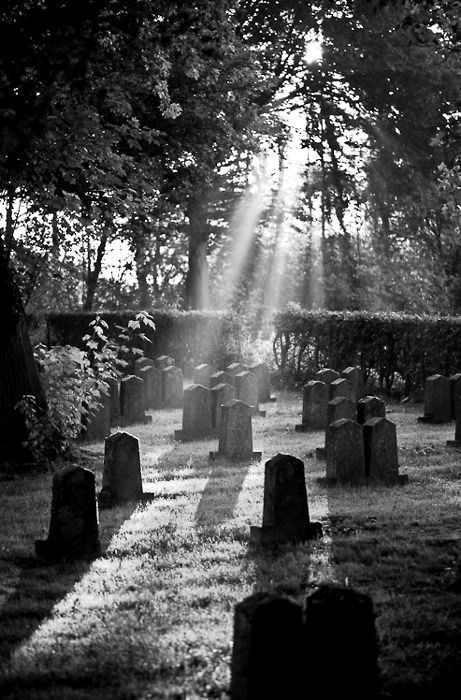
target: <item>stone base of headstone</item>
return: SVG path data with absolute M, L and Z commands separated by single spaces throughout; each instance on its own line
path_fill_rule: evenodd
M 417 417 L 417 422 L 420 423 L 438 424 L 450 422 L 449 420 L 445 421 L 439 420 L 434 420 L 434 418 L 432 414 L 427 414 L 429 415 L 425 415 Z
M 241 462 L 253 460 L 257 460 L 259 461 L 262 457 L 262 451 L 253 451 L 248 455 L 236 458 L 229 457 L 229 456 L 218 451 L 209 451 L 209 461 L 215 462 L 221 460 L 235 462 Z
M 267 526 L 250 526 L 250 544 L 263 546 L 287 542 L 302 542 L 322 537 L 323 531 L 321 523 L 312 521 L 305 526 L 302 530 L 297 533 L 295 537 L 289 537 L 284 535 L 279 528 L 275 528 Z
M 340 484 L 337 478 L 329 477 L 320 477 L 315 480 L 319 485 L 326 487 L 334 487 Z M 377 480 L 371 479 L 369 477 L 365 477 L 358 482 L 354 482 L 354 487 L 358 487 L 370 485 L 380 485 L 383 483 Z M 386 486 L 400 485 L 399 486 L 408 484 L 409 479 L 408 475 L 398 475 L 397 480 L 391 483 L 386 483 Z
M 57 562 L 65 560 L 84 559 L 90 560 L 99 557 L 102 552 L 100 544 L 96 544 L 92 547 L 84 546 L 80 548 L 74 546 L 71 552 L 67 549 L 57 546 L 49 540 L 35 540 L 35 552 L 37 557 L 48 562 Z
M 298 432 L 306 432 L 310 430 L 310 427 L 307 425 L 302 423 L 300 424 L 295 425 L 295 431 Z
M 252 416 L 259 417 L 266 417 L 266 410 L 263 410 L 255 408 L 252 407 Z
M 446 443 L 447 446 L 461 449 L 461 442 L 454 440 L 447 440 Z
M 322 447 L 324 448 L 316 448 L 315 453 L 316 460 L 321 461 L 325 461 L 326 459 L 326 448 Z
M 180 429 L 174 431 L 174 439 L 177 441 L 184 441 L 182 442 L 193 441 L 211 439 L 216 436 L 216 431 L 212 430 L 205 434 L 199 434 L 191 432 L 185 431 Z

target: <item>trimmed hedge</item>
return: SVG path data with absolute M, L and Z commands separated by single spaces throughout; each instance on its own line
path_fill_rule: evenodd
M 287 386 L 307 382 L 320 367 L 328 367 L 341 371 L 347 366 L 360 365 L 368 378 L 373 373 L 384 392 L 389 393 L 396 380 L 403 381 L 404 395 L 423 388 L 426 377 L 438 373 L 448 376 L 461 370 L 461 317 L 434 317 L 386 313 L 348 312 L 316 312 L 298 309 L 290 309 L 275 315 L 274 357 L 281 376 L 281 382 Z
M 144 344 L 144 352 L 147 357 L 155 358 L 160 355 L 170 355 L 175 359 L 176 365 L 187 369 L 191 363 L 208 362 L 221 367 L 240 359 L 240 329 L 235 316 L 224 312 L 215 312 L 150 310 L 156 329 L 143 328 L 143 332 L 152 342 Z M 88 331 L 89 323 L 98 315 L 109 324 L 108 336 L 116 338 L 118 332 L 116 326 L 126 327 L 129 321 L 133 319 L 137 312 L 128 310 L 113 312 L 78 312 L 51 314 L 47 316 L 47 345 L 72 345 L 82 348 L 82 338 Z

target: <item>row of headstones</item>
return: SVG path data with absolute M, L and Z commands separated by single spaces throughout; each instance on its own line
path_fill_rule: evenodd
M 457 418 L 459 415 L 458 407 L 461 394 L 461 373 L 456 373 L 449 377 L 439 374 L 435 374 L 429 377 L 425 380 L 424 391 L 424 415 L 418 418 L 418 422 L 429 423 L 445 423 Z

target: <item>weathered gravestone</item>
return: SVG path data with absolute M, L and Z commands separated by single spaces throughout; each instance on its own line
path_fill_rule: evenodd
M 78 559 L 97 556 L 102 552 L 99 538 L 98 517 L 95 490 L 95 477 L 92 471 L 79 466 L 68 466 L 56 472 L 53 478 L 50 528 L 47 540 L 36 540 L 35 547 L 37 556 L 46 560 Z
M 173 366 L 169 366 L 162 370 L 162 390 L 163 406 L 170 408 L 179 408 L 183 406 L 183 378 L 182 371 L 180 368 Z
M 230 696 L 231 700 L 301 700 L 306 697 L 306 680 L 304 671 L 306 662 L 303 651 L 302 607 L 296 603 L 285 597 L 259 592 L 246 598 L 235 606 L 234 615 L 233 646 L 232 650 Z
M 170 366 L 174 366 L 175 364 L 175 360 L 171 357 L 167 355 L 162 355 L 155 358 L 155 367 L 161 371 L 166 368 Z
M 185 388 L 183 394 L 183 406 L 182 429 L 175 431 L 175 439 L 182 440 L 189 440 L 198 439 L 209 436 L 212 432 L 211 409 L 211 401 L 210 390 L 206 387 L 198 384 L 194 384 Z
M 322 528 L 319 522 L 310 522 L 304 468 L 304 463 L 295 457 L 287 454 L 279 454 L 265 463 L 263 522 L 262 527 L 251 526 L 250 531 L 250 542 L 254 544 L 271 544 L 279 542 L 296 541 L 305 541 L 322 535 Z
M 256 375 L 248 371 L 244 371 L 234 375 L 234 383 L 237 399 L 249 405 L 252 409 L 253 415 L 265 416 L 267 412 L 259 410 L 259 387 Z
M 311 430 L 325 429 L 327 424 L 328 386 L 324 383 L 319 381 L 313 380 L 304 385 L 303 392 L 302 423 L 295 426 L 296 431 L 301 432 Z
M 130 375 L 123 378 L 120 385 L 121 425 L 128 425 L 136 423 L 147 423 L 152 420 L 152 416 L 146 416 L 144 412 L 145 408 L 144 389 L 144 384 L 142 379 L 134 375 Z
M 461 394 L 457 399 L 456 421 L 455 428 L 455 433 L 454 440 L 447 440 L 447 446 L 454 447 L 461 447 Z
M 150 358 L 144 357 L 140 357 L 134 361 L 134 375 L 143 378 L 141 370 L 146 367 L 154 367 L 155 365 L 154 361 Z
M 140 370 L 139 375 L 144 384 L 144 398 L 145 408 L 149 410 L 151 408 L 158 409 L 162 407 L 162 378 L 161 371 L 154 367 L 146 365 Z
M 356 400 L 358 400 L 365 395 L 365 381 L 364 374 L 360 367 L 354 367 L 352 366 L 347 368 L 341 372 L 341 377 L 347 379 L 353 385 Z
M 399 483 L 399 469 L 396 430 L 395 424 L 383 417 L 375 417 L 370 419 L 363 424 L 364 436 L 365 462 L 365 473 L 371 480 L 380 482 L 390 485 Z
M 457 416 L 457 409 L 458 397 L 461 396 L 461 373 L 457 373 L 449 376 L 450 388 L 451 407 L 452 419 L 456 420 Z
M 308 682 L 305 698 L 350 698 L 356 700 L 375 700 L 378 696 L 378 658 L 377 639 L 373 603 L 370 597 L 348 588 L 342 588 L 330 585 L 324 585 L 306 598 L 304 609 L 304 657 L 308 672 Z
M 212 364 L 202 363 L 195 367 L 193 373 L 193 383 L 197 385 L 201 385 L 210 388 L 210 379 L 212 375 L 216 373 L 216 369 Z
M 386 409 L 385 402 L 381 399 L 375 396 L 366 396 L 357 401 L 357 422 L 363 425 L 364 423 L 372 418 L 379 417 L 385 418 L 386 414 Z
M 339 419 L 346 418 L 355 421 L 357 420 L 357 409 L 356 404 L 345 397 L 339 396 L 327 403 L 327 426 Z M 326 430 L 325 432 L 325 443 L 324 447 L 316 448 L 316 460 L 326 460 Z
M 84 428 L 81 434 L 81 440 L 88 443 L 103 440 L 106 436 L 110 434 L 111 416 L 111 398 L 109 393 L 105 393 L 101 391 L 100 399 L 100 406 L 97 407 L 94 412 L 86 415 L 83 420 Z
M 109 388 L 110 402 L 110 419 L 111 425 L 119 425 L 121 420 L 120 405 L 120 393 L 119 380 L 115 378 L 110 378 L 106 380 Z
M 275 397 L 271 397 L 271 391 L 269 375 L 268 369 L 264 363 L 255 363 L 249 366 L 249 371 L 256 375 L 258 380 L 259 392 L 259 400 L 261 403 L 272 402 L 276 401 Z
M 347 419 L 340 419 L 327 426 L 326 443 L 326 478 L 341 483 L 358 483 L 365 478 L 365 461 L 363 431 L 363 427 L 354 421 Z
M 338 379 L 333 381 L 329 386 L 329 400 L 332 400 L 338 396 L 343 396 L 356 403 L 357 399 L 354 387 L 348 379 L 341 377 Z
M 321 381 L 329 386 L 332 382 L 340 378 L 339 372 L 329 368 L 324 368 L 317 371 L 312 379 L 316 381 Z
M 234 377 L 237 374 L 244 371 L 247 371 L 247 367 L 241 363 L 235 362 L 230 364 L 226 367 L 226 372 L 229 374 Z
M 102 488 L 98 497 L 100 508 L 109 508 L 127 502 L 136 501 L 143 497 L 143 492 L 138 438 L 126 432 L 116 432 L 106 438 L 103 473 Z
M 439 374 L 435 374 L 425 380 L 424 395 L 424 415 L 417 418 L 418 422 L 429 423 L 442 423 L 451 421 L 452 413 L 452 408 L 450 386 L 449 378 Z
M 223 371 L 218 371 L 210 376 L 210 389 L 220 384 L 227 384 L 233 386 L 234 384 L 234 376 L 227 372 Z
M 213 431 L 219 435 L 222 421 L 222 406 L 236 399 L 235 388 L 229 384 L 219 384 L 210 389 L 211 407 L 211 422 Z
M 219 435 L 219 444 L 217 452 L 210 452 L 210 459 L 224 458 L 235 461 L 244 461 L 261 458 L 261 452 L 253 450 L 252 423 L 252 411 L 251 407 L 239 400 L 234 400 L 221 406 L 221 427 Z

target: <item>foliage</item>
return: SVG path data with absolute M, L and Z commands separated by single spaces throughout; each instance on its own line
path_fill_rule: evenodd
M 461 367 L 461 319 L 457 317 L 435 317 L 388 313 L 307 311 L 293 305 L 285 311 L 277 314 L 275 321 L 274 357 L 284 384 L 302 383 L 310 379 L 320 367 L 329 367 L 341 371 L 351 365 L 360 365 L 367 377 L 372 373 L 377 376 L 381 389 L 389 392 L 397 379 L 404 382 L 403 390 L 406 395 L 415 390 L 421 389 L 427 376 L 437 373 L 448 376 L 459 371 Z

